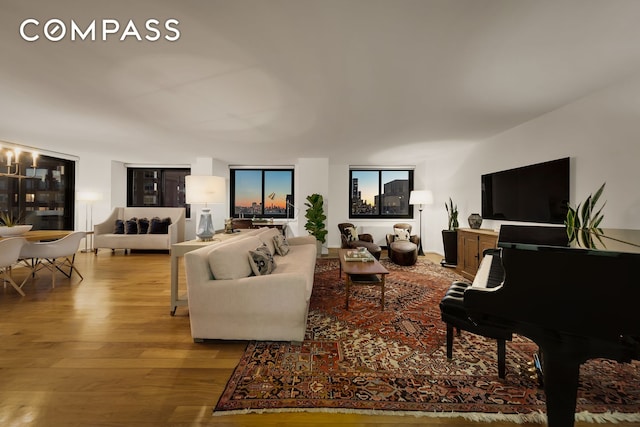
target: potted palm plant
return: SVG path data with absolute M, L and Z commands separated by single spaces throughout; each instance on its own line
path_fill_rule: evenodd
M 457 264 L 457 230 L 459 226 L 458 217 L 458 210 L 457 205 L 454 205 L 451 198 L 449 198 L 449 202 L 444 204 L 448 215 L 448 229 L 442 231 L 444 252 L 445 258 L 441 261 L 441 265 L 448 267 L 455 267 Z
M 323 196 L 319 194 L 315 193 L 307 196 L 305 204 L 307 208 L 305 215 L 306 221 L 305 228 L 309 233 L 317 239 L 318 251 L 319 256 L 321 253 L 322 244 L 326 242 L 326 236 L 328 232 L 326 229 L 325 222 L 327 218 L 324 212 L 323 201 Z

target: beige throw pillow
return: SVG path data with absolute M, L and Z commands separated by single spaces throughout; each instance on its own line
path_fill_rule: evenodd
M 289 244 L 285 236 L 280 233 L 277 234 L 279 235 L 274 236 L 273 240 L 277 255 L 284 256 L 288 254 L 290 249 Z
M 274 240 L 273 240 L 275 236 L 282 233 L 278 229 L 274 228 L 268 228 L 264 227 L 262 232 L 257 235 L 263 243 L 267 245 L 268 248 L 272 255 L 276 253 L 276 249 L 274 244 Z
M 395 241 L 406 241 L 410 240 L 410 234 L 408 230 L 399 228 L 394 228 Z
M 252 269 L 246 255 L 249 250 L 252 250 L 261 245 L 260 239 L 256 236 L 251 236 L 227 243 L 220 244 L 208 254 L 209 265 L 212 273 L 215 279 L 221 280 L 226 279 L 236 279 L 252 275 Z

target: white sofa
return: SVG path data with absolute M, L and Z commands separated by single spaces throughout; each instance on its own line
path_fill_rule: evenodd
M 148 207 L 116 207 L 107 219 L 94 226 L 93 246 L 97 254 L 99 248 L 118 249 L 161 250 L 171 250 L 171 245 L 185 240 L 185 208 Z M 116 220 L 126 221 L 135 218 L 145 218 L 149 220 L 155 217 L 162 219 L 171 217 L 171 223 L 166 234 L 114 234 Z
M 274 255 L 276 267 L 271 274 L 257 276 L 252 273 L 248 252 L 265 243 L 269 246 L 278 230 L 263 228 L 244 233 L 237 238 L 189 252 L 184 257 L 192 338 L 197 342 L 208 339 L 289 341 L 302 341 L 305 334 L 308 310 L 313 285 L 316 257 L 315 237 L 288 237 L 290 251 L 286 256 Z

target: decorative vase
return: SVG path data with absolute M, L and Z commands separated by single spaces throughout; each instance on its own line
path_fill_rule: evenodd
M 215 232 L 212 221 L 212 217 L 210 212 L 210 208 L 202 208 L 199 222 L 197 227 L 196 234 L 197 239 L 201 241 L 212 241 Z
M 482 218 L 480 214 L 476 213 L 472 213 L 468 218 L 469 226 L 473 229 L 479 229 L 482 223 Z

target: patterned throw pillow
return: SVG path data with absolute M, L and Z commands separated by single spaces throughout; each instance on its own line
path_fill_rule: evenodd
M 272 273 L 276 266 L 273 256 L 264 242 L 260 247 L 253 251 L 249 251 L 249 260 L 253 273 L 257 276 L 263 275 L 267 275 Z
M 290 249 L 289 244 L 285 236 L 281 234 L 279 234 L 273 237 L 273 238 L 275 249 L 277 254 L 281 256 L 284 256 L 288 254 Z
M 399 228 L 394 228 L 395 241 L 406 241 L 410 240 L 410 234 L 408 230 Z
M 344 230 L 347 241 L 352 242 L 358 240 L 359 238 L 356 228 L 352 227 L 346 227 Z

